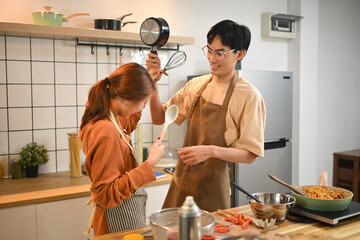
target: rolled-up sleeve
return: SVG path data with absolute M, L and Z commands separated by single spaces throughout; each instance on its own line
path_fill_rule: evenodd
M 209 80 L 210 76 L 211 75 L 202 75 L 204 76 L 197 77 L 192 79 L 182 88 L 176 93 L 174 95 L 170 100 L 163 105 L 163 111 L 165 112 L 168 107 L 172 105 L 177 105 L 179 109 L 179 114 L 177 118 L 174 122 L 178 125 L 180 125 L 190 116 L 191 108 L 192 110 L 192 105 L 196 95 L 205 82 Z
M 264 157 L 264 134 L 266 119 L 266 110 L 264 101 L 260 92 L 254 87 L 243 79 L 236 86 L 230 101 L 226 118 L 226 127 L 225 138 L 226 142 L 229 147 L 246 149 L 260 157 Z

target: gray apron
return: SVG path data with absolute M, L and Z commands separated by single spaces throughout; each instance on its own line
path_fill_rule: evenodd
M 118 232 L 136 228 L 145 227 L 146 225 L 146 217 L 145 213 L 146 207 L 146 203 L 148 196 L 144 188 L 145 187 L 139 187 L 131 197 L 124 199 L 122 203 L 118 206 L 113 208 L 106 208 L 105 213 L 110 233 Z M 115 118 L 112 119 L 110 112 L 110 119 L 116 127 L 128 145 L 137 163 L 137 167 L 139 165 L 139 161 L 132 145 L 129 137 L 128 136 L 129 142 L 126 138 L 116 122 Z
M 145 191 L 144 187 L 140 187 L 142 188 L 138 188 L 132 196 L 124 200 L 119 206 L 112 208 L 106 208 L 105 213 L 110 233 L 118 232 L 136 228 L 145 227 L 146 225 L 146 218 L 145 214 L 146 206 L 147 194 Z

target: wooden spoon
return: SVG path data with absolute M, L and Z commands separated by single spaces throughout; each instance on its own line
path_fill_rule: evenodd
M 267 175 L 273 180 L 287 187 L 293 191 L 294 192 L 300 195 L 305 196 L 305 194 L 301 189 L 296 187 L 284 182 L 281 180 L 277 178 L 276 177 L 269 174 Z

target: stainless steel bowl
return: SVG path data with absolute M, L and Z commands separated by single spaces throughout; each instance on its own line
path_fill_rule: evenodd
M 169 228 L 173 227 L 178 226 L 179 222 L 178 223 L 179 217 L 178 212 L 180 208 L 166 208 L 168 209 L 163 209 L 156 212 L 150 215 L 150 222 L 153 234 L 155 240 L 160 240 L 167 239 L 167 232 Z M 215 219 L 209 212 L 202 210 L 201 220 L 200 218 L 201 224 L 201 234 L 213 234 L 214 231 Z
M 253 213 L 256 218 L 263 219 L 276 218 L 277 221 L 281 221 L 285 220 L 285 219 L 290 207 L 291 207 L 295 204 L 296 200 L 294 197 L 287 194 L 277 193 L 255 193 L 251 195 L 260 200 L 263 204 L 257 203 L 256 201 L 249 197 L 248 198 L 251 209 Z

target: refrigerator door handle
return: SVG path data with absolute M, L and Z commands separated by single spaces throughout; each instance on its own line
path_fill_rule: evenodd
M 280 138 L 278 141 L 266 142 L 264 144 L 264 150 L 274 149 L 278 148 L 282 148 L 286 147 L 286 142 L 290 141 L 289 140 L 284 138 Z

